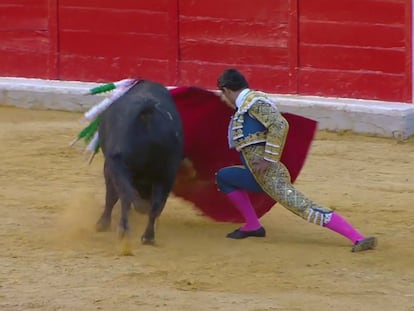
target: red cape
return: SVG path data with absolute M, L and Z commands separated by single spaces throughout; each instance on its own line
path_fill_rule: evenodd
M 195 87 L 180 87 L 170 90 L 182 118 L 184 130 L 184 156 L 191 161 L 196 174 L 191 176 L 190 170 L 183 167 L 178 174 L 173 193 L 178 196 L 190 201 L 205 215 L 217 221 L 228 222 L 244 222 L 243 218 L 227 199 L 224 193 L 219 191 L 215 182 L 215 173 L 222 167 L 241 164 L 239 153 L 233 149 L 229 149 L 227 139 L 228 124 L 233 113 L 231 109 L 227 107 L 215 93 L 207 90 Z M 288 113 L 282 113 L 290 125 L 285 147 L 281 160 L 287 167 L 291 175 L 292 183 L 296 180 L 303 166 L 317 128 L 317 122 L 300 116 Z M 264 216 L 276 202 L 265 193 L 249 193 L 250 197 L 256 210 L 258 217 Z

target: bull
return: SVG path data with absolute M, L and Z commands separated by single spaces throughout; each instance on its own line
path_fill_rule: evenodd
M 121 211 L 118 228 L 118 232 L 121 238 L 129 237 L 129 229 L 128 214 L 132 205 L 137 209 L 142 211 L 146 201 L 149 201 L 148 220 L 146 228 L 141 238 L 142 244 L 153 244 L 155 240 L 155 222 L 164 209 L 167 199 L 173 188 L 178 169 L 183 157 L 183 130 L 182 121 L 169 91 L 161 84 L 147 80 L 143 80 L 130 88 L 124 95 L 119 98 L 104 112 L 98 129 L 100 144 L 104 158 L 104 174 L 106 191 L 105 208 L 96 225 L 97 231 L 104 231 L 110 229 L 112 209 L 119 199 L 121 202 Z

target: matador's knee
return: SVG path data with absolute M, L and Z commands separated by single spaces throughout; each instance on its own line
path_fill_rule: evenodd
M 329 209 L 325 208 L 322 208 L 313 204 L 308 208 L 307 208 L 305 212 L 301 215 L 300 216 L 309 222 L 316 224 L 319 224 L 320 226 L 324 226 L 329 223 L 332 217 L 332 215 L 333 211 Z

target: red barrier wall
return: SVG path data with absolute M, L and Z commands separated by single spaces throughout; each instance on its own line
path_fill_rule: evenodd
M 34 0 L 30 1 L 18 0 L 4 0 L 0 2 L 0 76 L 17 76 L 47 78 L 55 77 L 55 67 L 53 54 L 56 53 L 56 47 L 57 41 L 54 35 L 57 31 L 56 26 L 56 16 L 54 8 L 55 3 L 44 0 Z
M 93 81 L 98 80 L 111 80 L 140 75 L 150 79 L 156 79 L 166 83 L 175 83 L 177 73 L 176 66 L 178 49 L 177 4 L 175 0 L 159 0 L 143 1 L 131 0 L 113 1 L 91 0 L 59 0 L 59 51 L 60 57 L 59 78 L 66 80 L 76 79 Z
M 298 90 L 299 94 L 329 95 L 345 97 L 370 98 L 393 100 L 411 101 L 411 43 L 411 1 L 385 0 L 342 0 L 338 1 L 326 0 L 313 0 L 311 1 L 300 1 L 299 36 L 299 61 Z
M 288 0 L 271 0 L 239 1 L 227 0 L 219 1 L 180 1 L 180 33 L 179 40 L 180 46 L 179 75 L 179 81 L 185 84 L 191 83 L 206 84 L 210 87 L 214 87 L 218 76 L 225 67 L 235 66 L 242 70 L 249 78 L 251 85 L 277 93 L 297 93 L 296 76 L 297 36 L 297 12 L 296 1 Z
M 121 1 L 97 0 L 2 0 L 0 4 L 0 75 L 100 82 L 138 76 L 154 79 L 168 85 L 194 84 L 214 89 L 217 77 L 223 69 L 232 66 L 239 68 L 248 76 L 252 87 L 275 93 L 348 97 L 411 102 L 412 66 L 411 0 L 257 0 L 253 1 L 219 0 L 206 1 L 188 0 L 125 0 Z

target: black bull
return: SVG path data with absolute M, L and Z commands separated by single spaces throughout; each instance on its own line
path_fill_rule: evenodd
M 160 84 L 144 80 L 135 85 L 109 107 L 103 114 L 99 129 L 100 143 L 104 157 L 104 173 L 106 188 L 105 208 L 97 224 L 97 231 L 107 230 L 110 226 L 112 210 L 117 201 L 121 201 L 121 214 L 119 222 L 119 233 L 121 238 L 129 234 L 128 213 L 132 203 L 137 210 L 142 209 L 143 200 L 150 200 L 147 226 L 141 238 L 142 243 L 153 243 L 155 239 L 155 232 L 154 225 L 157 218 L 161 213 L 174 184 L 178 168 L 183 157 L 183 130 L 181 118 L 176 108 L 175 103 L 168 90 Z

